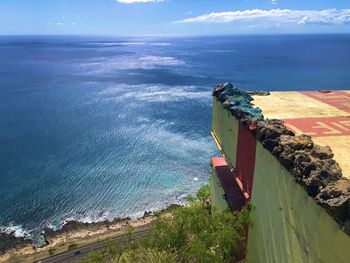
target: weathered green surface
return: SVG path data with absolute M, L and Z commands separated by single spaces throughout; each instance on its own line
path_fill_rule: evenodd
M 260 262 L 275 262 L 279 263 L 284 262 L 321 262 L 332 263 L 350 262 L 350 239 L 339 227 L 335 220 L 328 215 L 312 198 L 308 196 L 304 189 L 293 181 L 289 172 L 282 167 L 278 160 L 259 143 L 257 142 L 255 171 L 252 198 L 252 203 L 255 208 L 251 213 L 251 217 L 253 225 L 249 227 L 247 258 L 247 262 L 255 263 Z
M 215 169 L 211 168 L 210 183 L 210 194 L 212 205 L 212 211 L 213 215 L 216 211 L 220 212 L 224 210 L 229 207 L 228 206 L 226 201 L 224 198 L 224 192 L 222 187 L 216 174 Z
M 235 166 L 236 162 L 236 154 L 238 134 L 238 125 L 239 125 L 238 121 L 229 111 L 224 109 L 221 102 L 220 103 L 214 95 L 213 99 L 213 103 L 212 126 L 212 130 L 215 136 L 222 148 L 222 150 L 225 155 L 226 159 L 231 167 Z

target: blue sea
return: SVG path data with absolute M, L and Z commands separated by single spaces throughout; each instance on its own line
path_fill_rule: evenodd
M 295 90 L 350 89 L 350 35 L 281 35 L 277 36 L 234 36 L 155 38 L 137 38 L 62 36 L 24 36 L 0 37 L 0 231 L 16 231 L 16 235 L 37 234 L 45 227 L 60 228 L 64 222 L 74 219 L 89 222 L 128 216 L 135 218 L 143 215 L 145 210 L 158 210 L 172 203 L 183 203 L 188 195 L 193 194 L 207 180 L 210 157 L 218 153 L 210 136 L 211 118 L 211 91 L 216 84 L 229 81 L 239 88 L 247 90 Z

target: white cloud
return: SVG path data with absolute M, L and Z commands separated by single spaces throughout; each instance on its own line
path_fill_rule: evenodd
M 337 9 L 315 10 L 302 10 L 280 9 L 263 10 L 259 9 L 254 9 L 252 10 L 221 12 L 214 12 L 195 17 L 184 19 L 180 21 L 176 21 L 175 23 L 223 23 L 234 22 L 255 21 L 259 21 L 279 23 L 295 23 L 303 25 L 306 24 L 346 24 L 350 23 L 350 9 Z
M 59 22 L 55 25 L 59 26 L 63 26 L 63 23 L 61 22 Z
M 117 2 L 125 4 L 141 3 L 159 2 L 163 2 L 165 0 L 117 0 Z
M 272 5 L 273 4 L 277 4 L 277 0 L 271 0 Z

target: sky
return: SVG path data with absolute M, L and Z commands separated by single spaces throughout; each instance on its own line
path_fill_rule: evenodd
M 48 34 L 81 35 L 145 36 L 209 35 L 242 34 L 315 33 L 350 33 L 350 0 L 0 0 L 0 35 L 44 35 Z

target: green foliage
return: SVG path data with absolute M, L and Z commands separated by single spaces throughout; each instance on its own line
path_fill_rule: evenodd
M 87 262 L 121 262 L 125 263 L 132 262 L 200 262 L 204 263 L 221 262 L 231 262 L 235 260 L 239 254 L 241 249 L 244 229 L 249 219 L 249 207 L 240 212 L 233 213 L 227 210 L 221 213 L 210 214 L 210 207 L 207 201 L 209 197 L 209 186 L 206 185 L 197 192 L 196 196 L 189 199 L 189 205 L 172 210 L 171 217 L 160 217 L 152 227 L 151 232 L 151 237 L 134 242 L 130 242 L 132 235 L 132 229 L 128 230 L 129 236 L 128 243 L 123 246 L 118 245 L 115 241 L 108 240 L 106 250 L 98 255 L 94 254 L 94 260 L 91 256 Z
M 74 250 L 78 248 L 78 245 L 75 243 L 73 243 L 68 246 L 68 251 L 70 251 Z
M 208 206 L 207 202 L 210 196 L 210 189 L 209 185 L 205 184 L 207 185 L 202 186 L 197 192 L 195 196 L 191 196 L 187 197 L 187 201 L 188 201 L 190 205 L 195 205 L 200 204 L 204 207 L 206 207 Z
M 136 262 L 141 263 L 167 263 L 176 262 L 178 261 L 176 255 L 172 253 L 169 251 L 164 251 L 158 250 L 154 248 L 145 248 L 141 247 L 134 250 L 128 250 L 121 255 L 118 262 L 123 263 L 132 263 Z
M 227 211 L 211 216 L 206 208 L 202 206 L 202 202 L 190 206 L 184 207 L 174 211 L 172 219 L 161 219 L 153 226 L 152 231 L 153 241 L 151 246 L 156 247 L 165 251 L 170 251 L 179 255 L 186 262 L 221 262 L 228 261 L 235 258 L 239 253 L 239 243 L 242 239 L 243 228 L 247 218 L 245 210 L 240 213 L 232 213 Z
M 49 248 L 48 251 L 49 255 L 53 255 L 55 253 L 56 249 L 54 248 Z
M 101 252 L 95 251 L 91 251 L 93 252 L 90 252 L 86 260 L 82 261 L 85 263 L 98 263 L 109 262 L 113 262 L 113 260 L 109 260 L 111 259 L 105 254 Z
M 210 196 L 210 188 L 208 184 L 207 184 L 203 186 L 198 190 L 198 191 L 196 195 L 197 199 L 201 205 L 206 206 L 206 204 Z

